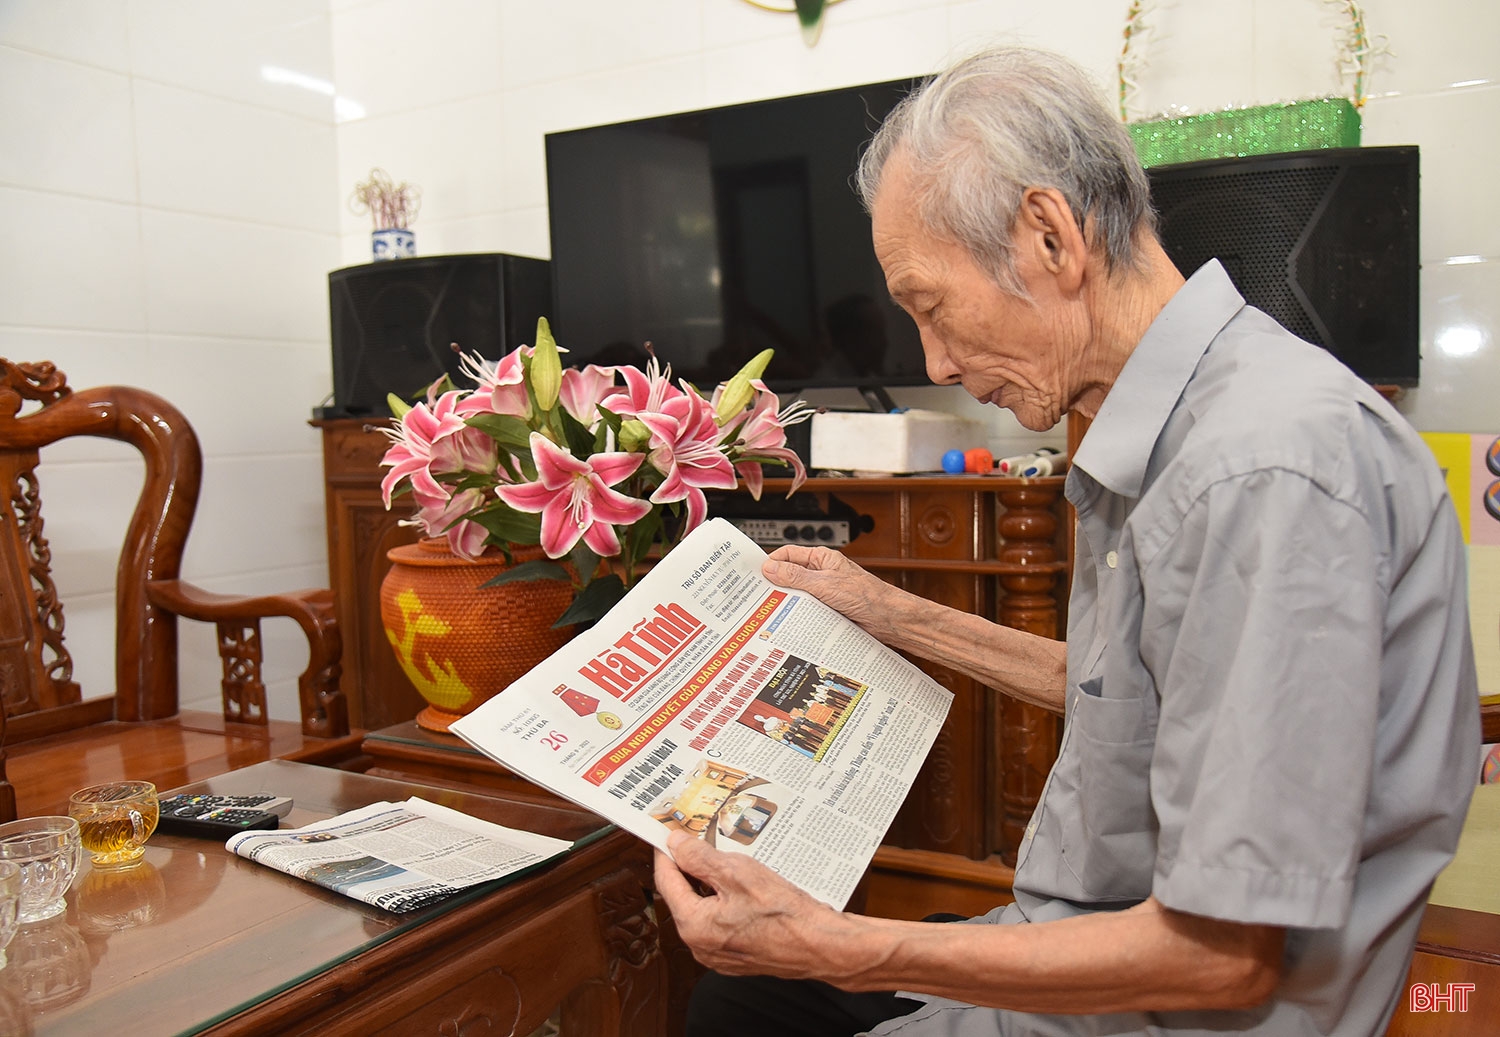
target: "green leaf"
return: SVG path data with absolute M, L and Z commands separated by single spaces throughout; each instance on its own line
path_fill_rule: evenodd
M 603 577 L 594 580 L 576 596 L 572 604 L 552 626 L 556 628 L 582 623 L 591 623 L 600 619 L 623 598 L 626 592 L 623 582 L 617 574 L 611 573 Z
M 632 527 L 630 531 L 631 546 L 627 563 L 632 569 L 644 558 L 662 530 L 663 520 L 660 510 L 654 509 Z
M 576 458 L 585 459 L 595 452 L 595 437 L 575 418 L 563 408 L 557 408 L 556 414 L 568 447 Z
M 624 419 L 619 415 L 605 408 L 601 405 L 596 408 L 604 420 L 604 424 L 612 431 L 618 435 Z
M 519 465 L 522 481 L 527 482 L 537 481 L 538 475 L 534 460 L 529 453 L 516 454 L 516 460 Z
M 410 405 L 394 393 L 388 393 L 386 398 L 388 406 L 394 418 L 399 421 L 408 412 L 412 409 Z
M 514 582 L 544 580 L 570 581 L 571 577 L 563 566 L 551 561 L 541 560 L 534 560 L 513 567 L 482 583 L 480 587 L 492 587 Z
M 521 513 L 500 504 L 471 516 L 472 520 L 484 528 L 495 538 L 504 543 L 523 544 L 540 544 L 541 518 L 539 514 Z
M 529 453 L 530 436 L 531 430 L 525 422 L 513 416 L 496 414 L 479 414 L 467 419 L 466 424 L 482 430 L 502 446 L 519 452 L 524 451 Z
M 495 485 L 496 481 L 493 475 L 480 472 L 472 472 L 464 474 L 452 484 L 452 493 L 457 493 L 471 489 L 487 489 Z
M 581 539 L 570 554 L 569 559 L 578 575 L 581 587 L 586 587 L 593 579 L 599 567 L 600 557 Z
M 499 455 L 499 464 L 501 468 L 505 473 L 509 482 L 513 483 L 523 481 L 516 462 L 508 452 L 501 451 Z

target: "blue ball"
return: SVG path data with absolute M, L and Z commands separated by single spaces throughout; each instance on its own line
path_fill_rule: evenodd
M 965 455 L 963 451 L 958 449 L 946 451 L 942 458 L 942 468 L 945 473 L 963 473 L 965 469 Z

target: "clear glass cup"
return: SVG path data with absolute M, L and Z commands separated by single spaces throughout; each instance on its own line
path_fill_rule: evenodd
M 145 844 L 158 825 L 159 805 L 156 788 L 152 782 L 133 780 L 111 782 L 90 786 L 74 793 L 70 798 L 69 815 L 79 824 L 81 841 L 95 868 L 128 868 L 139 864 L 143 856 Z
M 13 938 L 19 925 L 19 908 L 22 889 L 22 873 L 19 865 L 10 860 L 0 860 L 0 968 L 4 967 L 6 960 L 5 949 Z
M 6 976 L 6 985 L 22 999 L 35 1016 L 77 1000 L 89 991 L 92 978 L 92 965 L 87 944 L 82 934 L 67 921 L 66 916 L 55 916 L 39 923 L 21 926 L 9 951 L 10 963 L 0 976 Z M 66 1029 L 66 1023 L 58 1023 L 60 1028 Z
M 78 822 L 71 817 L 39 816 L 0 824 L 0 860 L 12 861 L 20 867 L 22 887 L 18 913 L 19 922 L 23 925 L 57 915 L 65 909 L 64 896 L 79 868 L 82 850 Z

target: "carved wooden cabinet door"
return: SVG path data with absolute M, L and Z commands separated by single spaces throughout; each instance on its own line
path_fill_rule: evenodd
M 384 435 L 361 420 L 341 419 L 323 422 L 325 491 L 330 579 L 344 641 L 342 689 L 348 702 L 353 727 L 374 730 L 413 718 L 426 704 L 402 671 L 383 632 L 379 606 L 380 585 L 390 565 L 386 554 L 391 548 L 416 541 L 416 532 L 399 524 L 404 510 L 385 510 L 379 487 L 383 471 L 378 464 L 389 442 Z

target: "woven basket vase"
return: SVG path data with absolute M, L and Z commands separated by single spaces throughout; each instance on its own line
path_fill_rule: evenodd
M 448 725 L 503 690 L 567 642 L 574 628 L 552 629 L 552 625 L 570 605 L 574 593 L 570 582 L 554 580 L 520 581 L 492 588 L 480 586 L 509 567 L 501 555 L 470 562 L 452 554 L 442 539 L 426 539 L 414 544 L 397 547 L 387 552 L 392 565 L 381 585 L 380 603 L 383 628 L 403 670 L 428 704 L 415 718 L 420 727 L 446 732 Z M 511 553 L 516 564 L 542 557 L 541 548 L 520 548 Z

